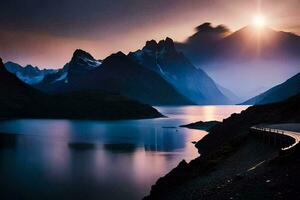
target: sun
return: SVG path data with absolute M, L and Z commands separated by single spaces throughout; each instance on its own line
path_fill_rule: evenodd
M 260 15 L 257 15 L 253 17 L 253 25 L 258 28 L 261 28 L 265 26 L 266 24 L 266 20 L 264 16 Z

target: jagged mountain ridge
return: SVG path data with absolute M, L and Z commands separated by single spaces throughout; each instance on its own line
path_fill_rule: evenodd
M 183 53 L 177 51 L 174 44 L 173 39 L 167 38 L 164 40 L 162 40 L 157 43 L 155 40 L 147 41 L 145 46 L 140 50 L 134 52 L 128 53 L 130 57 L 135 60 L 142 65 L 154 71 L 171 84 L 183 95 L 190 99 L 198 104 L 227 104 L 231 101 L 219 90 L 217 86 L 211 78 L 202 70 L 197 68 L 185 57 Z
M 177 92 L 174 87 L 154 72 L 140 65 L 121 52 L 113 54 L 105 59 L 100 63 L 91 67 L 89 63 L 98 63 L 90 54 L 81 50 L 76 50 L 70 62 L 65 67 L 67 70 L 67 74 L 63 79 L 50 83 L 45 83 L 48 77 L 36 87 L 44 91 L 54 93 L 60 93 L 76 91 L 93 90 L 98 90 L 120 94 L 152 105 L 179 105 L 194 104 L 192 102 Z
M 10 72 L 14 74 L 21 80 L 26 83 L 30 85 L 33 85 L 38 83 L 42 81 L 46 75 L 50 74 L 54 74 L 58 71 L 57 70 L 51 69 L 44 69 L 42 70 L 37 67 L 35 67 L 31 65 L 22 66 L 16 63 L 12 62 L 7 62 L 4 64 L 6 69 Z
M 78 49 L 74 52 L 70 61 L 61 69 L 57 70 L 53 73 L 46 74 L 41 81 L 34 85 L 34 87 L 50 94 L 87 90 L 101 90 L 121 94 L 140 101 L 153 105 L 179 105 L 202 104 L 225 104 L 236 103 L 236 101 L 226 96 L 232 94 L 223 90 L 202 70 L 196 67 L 180 52 L 176 50 L 175 45 L 172 39 L 168 38 L 159 42 L 153 41 L 148 41 L 143 49 L 138 51 L 129 53 L 127 56 L 120 53 L 114 54 L 104 60 L 108 60 L 112 57 L 116 58 L 116 62 L 110 63 L 112 65 L 125 66 L 126 71 L 122 67 L 116 68 L 113 66 L 102 71 L 104 65 L 102 60 L 97 60 L 87 52 Z M 117 56 L 113 55 L 118 55 L 123 58 L 122 63 L 118 61 Z M 139 72 L 141 75 L 132 72 L 134 71 Z M 104 71 L 109 75 L 105 76 Z M 111 74 L 112 70 L 116 74 Z M 130 78 L 129 74 L 134 75 Z

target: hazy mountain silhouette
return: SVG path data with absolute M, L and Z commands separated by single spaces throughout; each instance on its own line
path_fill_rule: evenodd
M 198 27 L 197 32 L 184 43 L 177 43 L 177 45 L 196 66 L 204 69 L 217 82 L 223 86 L 233 91 L 239 96 L 245 98 L 257 95 L 254 91 L 263 92 L 258 88 L 269 88 L 283 81 L 296 74 L 300 71 L 300 37 L 292 33 L 277 31 L 267 27 L 263 27 L 259 29 L 249 25 L 241 29 L 231 33 L 223 26 L 212 27 L 208 22 Z
M 280 31 L 276 31 L 270 28 L 266 27 L 261 28 L 257 29 L 251 26 L 247 26 L 229 35 L 221 40 L 217 45 L 216 51 L 216 55 L 218 58 L 227 59 L 227 58 L 234 59 L 258 59 L 266 59 L 279 58 L 283 59 L 287 58 L 294 59 L 299 59 L 300 49 L 300 37 L 294 34 Z
M 76 50 L 70 62 L 65 66 L 66 72 L 61 74 L 58 79 L 49 81 L 50 77 L 46 76 L 44 81 L 36 87 L 44 91 L 54 93 L 60 93 L 76 91 L 94 90 L 98 90 L 120 94 L 152 105 L 171 105 L 192 104 L 192 102 L 177 92 L 175 88 L 157 74 L 154 72 L 140 65 L 121 52 L 119 52 L 108 57 L 101 62 L 96 60 L 89 54 L 81 50 Z
M 114 119 L 137 118 L 147 118 L 158 117 L 162 116 L 159 112 L 150 106 L 140 103 L 118 95 L 101 92 L 90 91 L 73 93 L 69 93 L 58 95 L 47 95 L 31 87 L 20 80 L 13 74 L 7 71 L 0 58 L 0 118 L 72 118 L 89 119 L 93 118 L 102 119 Z
M 252 98 L 242 104 L 248 105 L 252 105 L 257 104 L 255 105 L 261 104 L 265 104 L 277 102 L 282 101 L 292 96 L 296 95 L 300 93 L 300 73 L 298 73 L 298 74 L 292 77 L 283 83 L 276 86 L 257 96 Z
M 216 83 L 216 84 L 218 88 L 229 100 L 232 104 L 236 104 L 241 102 L 240 96 L 239 98 L 235 93 L 234 93 L 230 90 Z
M 190 99 L 198 104 L 227 104 L 231 101 L 220 91 L 212 79 L 202 70 L 197 68 L 181 53 L 176 50 L 173 40 L 169 38 L 164 39 L 166 40 L 162 40 L 157 43 L 155 40 L 147 41 L 145 46 L 140 50 L 134 52 L 128 53 L 130 57 L 135 60 L 142 65 L 155 72 L 175 87 L 181 94 Z

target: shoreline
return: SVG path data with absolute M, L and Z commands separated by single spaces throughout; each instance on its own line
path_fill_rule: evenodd
M 300 173 L 298 169 L 300 168 L 300 144 L 296 145 L 292 150 L 284 153 L 277 147 L 266 144 L 253 136 L 249 132 L 250 127 L 261 124 L 300 123 L 300 108 L 298 105 L 300 95 L 283 102 L 261 106 L 253 106 L 244 111 L 239 114 L 232 114 L 229 118 L 224 119 L 222 123 L 213 127 L 209 133 L 195 145 L 201 156 L 188 163 L 181 161 L 177 167 L 161 178 L 152 186 L 150 194 L 144 198 L 145 200 L 158 199 L 183 199 L 187 200 L 206 199 L 218 200 L 221 199 L 288 199 L 300 195 L 300 191 L 298 191 Z M 289 113 L 284 116 L 283 113 Z
M 281 186 L 282 179 L 275 176 L 281 177 L 285 175 L 278 172 L 278 163 L 281 163 L 283 159 L 288 159 L 297 155 L 293 152 L 299 152 L 300 145 L 297 145 L 293 148 L 292 153 L 281 152 L 277 147 L 266 144 L 252 136 L 248 135 L 243 138 L 238 139 L 230 145 L 224 147 L 212 154 L 199 156 L 187 164 L 184 159 L 172 170 L 168 174 L 161 178 L 152 186 L 150 195 L 145 197 L 144 200 L 159 199 L 188 199 L 193 200 L 205 198 L 216 200 L 223 199 L 242 199 L 246 198 L 255 199 L 274 199 L 273 189 L 269 191 L 269 185 L 273 184 L 273 187 L 279 188 L 279 194 L 283 194 L 290 190 L 288 187 Z M 262 183 L 264 188 L 263 192 L 261 191 L 255 191 L 255 185 Z M 292 168 L 292 170 L 286 170 L 288 175 L 298 166 L 288 165 L 287 168 Z M 250 188 L 250 193 L 242 188 L 246 186 Z M 267 195 L 263 197 L 262 196 L 266 190 Z M 296 195 L 294 190 L 292 195 Z M 279 166 L 281 171 L 282 166 Z M 269 171 L 276 171 L 271 173 Z

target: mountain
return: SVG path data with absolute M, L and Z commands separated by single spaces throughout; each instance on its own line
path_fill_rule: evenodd
M 259 59 L 268 59 L 277 58 L 283 59 L 287 58 L 294 59 L 298 59 L 300 51 L 300 37 L 292 33 L 280 31 L 276 31 L 268 27 L 264 27 L 257 29 L 251 26 L 247 26 L 231 34 L 219 41 L 216 47 L 216 53 L 218 58 L 226 59 L 229 58 L 237 60 L 252 59 L 254 58 Z M 226 51 L 223 50 L 226 49 Z
M 130 57 L 134 60 L 140 64 L 157 73 L 168 82 L 174 86 L 179 92 L 187 98 L 198 104 L 228 104 L 229 100 L 218 88 L 214 81 L 202 70 L 197 68 L 185 57 L 183 53 L 177 51 L 174 43 L 172 39 L 168 38 L 162 40 L 157 43 L 155 40 L 147 41 L 145 46 L 140 50 L 133 52 L 129 53 L 129 57 Z
M 300 93 L 300 73 L 298 73 L 298 74 L 292 77 L 283 83 L 276 86 L 257 96 L 250 99 L 243 103 L 245 105 L 251 105 L 266 104 L 283 101 L 284 100 L 290 97 Z
M 32 109 L 30 112 L 40 108 L 42 99 L 44 97 L 42 93 L 37 91 L 21 81 L 13 74 L 7 71 L 2 62 L 2 59 L 0 59 L 0 103 L 0 117 L 5 116 L 7 117 L 12 116 L 23 115 L 23 113 L 28 113 L 30 109 Z M 32 105 L 36 105 L 33 109 Z
M 37 67 L 33 67 L 32 65 L 27 65 L 24 67 L 16 63 L 12 62 L 7 62 L 4 64 L 6 69 L 10 72 L 16 75 L 19 79 L 28 84 L 31 85 L 37 84 L 37 83 L 41 82 L 46 75 L 56 73 L 57 71 L 58 70 L 49 69 L 45 69 L 41 70 Z
M 148 105 L 143 104 L 118 95 L 95 91 L 76 92 L 57 95 L 48 95 L 41 92 L 24 83 L 13 74 L 7 71 L 0 58 L 0 118 L 53 118 L 86 119 L 117 119 L 140 118 L 148 118 L 161 117 L 162 115 L 155 109 Z
M 64 71 L 66 72 L 61 71 L 61 75 L 56 77 L 48 75 L 41 83 L 35 86 L 41 90 L 49 93 L 59 93 L 90 90 L 98 90 L 113 93 L 117 93 L 142 102 L 153 105 L 180 105 L 193 104 L 192 102 L 177 92 L 175 88 L 156 73 L 140 65 L 121 52 L 112 55 L 100 62 L 95 59 L 88 53 L 81 50 L 76 50 L 70 62 L 64 66 Z
M 292 33 L 279 31 L 266 27 L 258 28 L 250 25 L 242 28 L 234 32 L 230 32 L 226 27 L 221 25 L 214 27 L 209 23 L 201 24 L 196 30 L 196 33 L 186 41 L 181 43 L 176 43 L 176 45 L 194 64 L 207 72 L 213 79 L 224 87 L 233 91 L 240 97 L 245 100 L 251 97 L 258 95 L 257 91 L 262 92 L 261 88 L 270 88 L 296 74 L 300 72 L 300 37 Z
M 69 80 L 72 82 L 73 80 L 76 81 L 76 79 L 87 74 L 92 71 L 98 67 L 102 64 L 102 62 L 95 59 L 88 53 L 82 50 L 78 49 L 74 52 L 72 59 L 71 60 L 67 65 L 68 67 L 68 71 L 67 80 Z
M 58 93 L 59 90 L 63 90 L 66 86 L 67 81 L 68 83 L 67 75 L 68 77 L 68 68 L 69 64 L 68 63 L 62 68 L 57 70 L 57 72 L 55 73 L 48 74 L 44 77 L 42 81 L 34 85 L 31 85 L 35 88 L 44 92 L 48 94 L 54 94 Z

